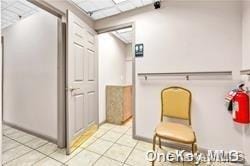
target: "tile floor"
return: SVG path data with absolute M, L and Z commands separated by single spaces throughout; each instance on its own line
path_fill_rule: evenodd
M 6 166 L 59 166 L 63 165 L 74 166 L 146 166 L 152 164 L 145 160 L 145 152 L 152 149 L 152 144 L 132 139 L 132 127 L 131 120 L 122 126 L 113 125 L 107 123 L 102 125 L 97 132 L 69 156 L 65 155 L 65 149 L 58 149 L 56 145 L 47 141 L 15 129 L 5 125 L 3 125 L 3 147 L 2 151 L 3 155 L 2 165 Z M 170 165 L 177 166 L 190 165 L 190 163 L 156 163 L 156 166 Z M 164 150 L 174 150 L 165 147 Z

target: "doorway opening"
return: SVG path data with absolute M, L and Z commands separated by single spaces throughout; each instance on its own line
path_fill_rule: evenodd
M 134 98 L 135 94 L 134 92 L 135 88 L 134 75 L 134 59 L 133 54 L 134 36 L 134 32 L 133 25 L 128 25 L 130 26 L 125 26 L 108 29 L 107 31 L 102 31 L 98 36 L 99 68 L 99 123 L 106 125 L 118 125 L 128 132 L 127 134 L 132 138 L 134 134 L 135 125 L 134 108 Z

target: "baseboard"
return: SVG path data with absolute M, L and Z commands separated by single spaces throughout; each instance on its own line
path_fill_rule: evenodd
M 184 150 L 191 151 L 191 146 L 186 145 L 182 144 L 178 144 L 170 142 L 162 142 L 162 145 L 165 146 L 176 149 L 180 149 Z M 133 138 L 137 140 L 143 141 L 145 142 L 152 143 L 153 141 L 153 139 L 142 137 L 137 135 L 136 134 Z M 201 152 L 202 152 L 206 151 L 202 148 L 199 148 L 197 149 Z M 158 142 L 157 143 L 158 145 Z
M 100 126 L 106 123 L 108 121 L 105 120 L 101 122 L 100 121 L 99 126 Z
M 3 124 L 5 124 L 13 128 L 27 133 L 43 139 L 53 143 L 56 144 L 57 144 L 57 140 L 49 136 L 41 134 L 36 132 L 22 127 L 15 124 L 9 122 L 3 121 Z
M 182 144 L 180 144 L 173 142 L 162 142 L 162 145 L 168 147 L 175 149 L 179 149 L 189 151 L 191 151 L 191 144 L 190 146 Z M 153 139 L 148 138 L 139 136 L 138 135 L 134 135 L 133 138 L 137 140 L 146 142 L 151 143 L 153 142 Z M 207 154 L 205 153 L 207 153 L 209 149 L 201 147 L 197 146 L 199 147 L 197 147 L 199 152 Z M 250 166 L 250 165 L 246 159 L 245 161 L 239 162 L 237 163 L 242 164 L 245 166 Z M 158 142 L 157 143 L 158 145 Z

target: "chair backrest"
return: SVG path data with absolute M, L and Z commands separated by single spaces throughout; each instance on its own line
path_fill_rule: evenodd
M 190 125 L 191 125 L 191 117 L 190 113 L 191 105 L 191 101 L 192 95 L 190 91 L 181 87 L 168 87 L 170 88 L 163 89 L 161 94 L 162 110 L 161 119 L 163 122 L 163 116 L 165 116 L 171 118 L 176 118 L 181 119 L 188 120 Z

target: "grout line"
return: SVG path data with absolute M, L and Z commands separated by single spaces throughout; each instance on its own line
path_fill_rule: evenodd
M 124 162 L 125 165 L 128 159 L 131 155 L 133 151 L 134 151 L 136 146 L 137 146 L 138 142 L 137 142 L 133 148 L 132 150 L 127 157 Z
M 87 147 L 88 147 L 94 143 L 99 139 L 101 138 L 99 137 L 100 138 L 97 138 L 93 136 L 93 137 L 97 139 L 85 147 L 83 148 L 80 146 L 78 147 L 82 149 L 82 150 L 71 158 L 65 162 L 65 164 L 71 160 L 78 154 L 83 151 L 83 150 L 92 152 L 93 151 L 88 150 Z M 112 128 L 106 129 L 104 129 L 108 131 L 100 137 L 103 137 L 102 136 L 104 135 L 114 128 L 113 126 Z M 99 155 L 101 154 L 99 154 L 95 152 L 92 153 L 94 153 L 98 154 Z M 97 161 L 100 157 L 96 160 Z
M 104 155 L 106 152 L 112 148 L 114 144 L 117 144 L 117 142 L 120 138 L 124 136 L 129 129 L 127 130 L 123 133 L 119 133 L 121 134 L 117 139 L 117 140 L 113 142 L 108 140 L 101 139 L 101 137 L 98 139 L 105 141 L 111 142 L 112 144 L 104 153 L 100 155 L 99 153 L 100 157 L 91 165 L 95 165 L 98 160 L 99 160 L 103 157 L 105 157 L 118 162 L 122 164 L 122 165 L 125 163 L 118 160 L 114 159 Z M 112 127 L 108 132 L 103 135 L 103 136 L 113 129 Z M 121 145 L 120 143 L 119 145 Z
M 17 140 L 15 139 L 18 139 L 26 135 L 21 136 L 17 138 L 11 138 L 10 136 L 4 135 L 10 139 L 15 141 L 23 145 L 27 145 L 26 146 L 28 145 L 24 144 L 32 141 L 37 138 L 39 137 L 35 137 L 30 140 L 29 141 L 24 143 L 20 142 Z M 26 134 L 28 134 L 27 132 Z M 32 134 L 31 136 L 33 136 Z
M 17 157 L 5 162 L 6 163 L 2 163 L 2 165 L 6 165 L 6 164 L 11 162 L 24 156 L 32 151 L 32 148 L 31 150 Z M 21 145 L 20 144 L 20 146 L 21 146 Z
M 95 165 L 97 161 L 101 159 L 103 157 L 107 157 L 103 155 L 114 145 L 114 142 L 108 141 L 112 143 L 110 147 L 102 154 L 100 155 L 101 154 L 97 154 L 101 156 L 91 165 Z M 100 138 L 103 137 L 105 135 L 115 127 L 111 128 L 103 135 L 99 138 L 98 139 L 102 141 L 104 140 Z M 118 140 L 120 138 L 119 136 Z M 106 141 L 105 139 L 104 141 Z M 96 153 L 95 151 L 94 153 Z M 97 140 L 96 139 L 96 141 L 97 141 Z M 87 149 L 86 148 L 86 150 L 87 150 Z
M 93 137 L 97 139 L 94 141 L 84 148 L 83 148 L 79 146 L 79 148 L 83 149 L 82 150 L 71 158 L 64 163 L 65 164 L 71 160 L 77 155 L 84 150 L 89 151 L 87 148 L 88 147 L 94 143 L 99 139 L 104 135 L 113 129 L 115 127 L 112 127 L 108 129 L 102 128 L 105 130 L 107 130 L 106 133 L 101 136 L 101 137 L 97 138 L 93 136 Z M 99 155 L 101 154 L 99 154 L 95 152 L 93 152 Z M 100 157 L 96 160 L 97 161 Z M 91 150 L 90 152 L 92 152 Z
M 48 157 L 46 156 L 44 156 L 44 157 L 40 159 L 37 161 L 35 161 L 32 165 L 31 163 L 32 166 L 39 162 L 40 161 Z
M 17 146 L 10 149 L 13 149 L 20 146 L 24 146 L 30 149 L 31 150 L 26 153 L 25 153 L 18 157 L 8 161 L 3 164 L 6 164 L 22 157 L 29 153 L 33 150 L 38 152 L 44 155 L 44 157 L 39 160 L 34 162 L 32 165 L 33 165 L 46 158 L 49 158 L 58 162 L 64 165 L 69 161 L 71 160 L 77 155 L 84 150 L 86 150 L 91 152 L 93 152 L 89 150 L 86 148 L 93 144 L 98 140 L 112 142 L 112 145 L 101 155 L 95 152 L 92 153 L 95 153 L 101 156 L 92 164 L 95 164 L 101 157 L 105 157 L 118 162 L 124 165 L 125 163 L 118 160 L 116 160 L 104 155 L 114 144 L 117 144 L 131 148 L 131 147 L 117 143 L 119 139 L 125 135 L 127 135 L 127 131 L 132 127 L 128 127 L 128 128 L 125 132 L 121 133 L 122 132 L 113 131 L 113 132 L 121 134 L 117 139 L 115 142 L 109 141 L 110 140 L 105 140 L 100 137 L 102 137 L 116 127 L 118 127 L 119 126 L 114 126 L 108 129 L 103 128 L 104 130 L 108 130 L 103 135 L 99 137 L 96 137 L 92 136 L 97 139 L 91 143 L 87 146 L 83 148 L 81 147 L 79 147 L 80 151 L 73 156 L 71 158 L 64 162 L 58 160 L 51 157 L 50 155 L 51 155 L 56 152 L 59 148 L 58 148 L 53 152 L 49 154 L 46 154 L 38 150 L 41 147 L 46 145 L 51 142 L 48 141 L 45 143 L 35 148 L 30 147 L 24 143 L 17 141 L 16 139 L 23 137 L 24 135 L 21 136 L 17 138 L 12 138 L 7 135 L 3 134 L 5 136 L 11 140 L 12 140 L 20 144 L 20 145 Z M 139 142 L 137 142 L 135 146 L 132 149 L 132 150 L 128 156 L 125 161 L 127 160 L 127 159 L 130 155 L 137 144 Z M 31 142 L 36 139 L 42 139 L 38 137 L 36 137 L 30 140 L 30 142 Z M 12 129 L 11 127 L 8 129 Z M 26 134 L 29 134 L 27 133 L 23 132 Z M 129 135 L 127 136 L 131 136 L 131 137 L 133 136 Z M 4 151 L 7 152 L 8 150 Z M 17 131 L 19 131 L 18 129 Z
M 48 157 L 59 162 L 60 163 L 64 164 L 64 163 L 55 159 L 44 153 L 39 151 L 40 150 L 36 150 L 43 146 L 49 143 L 50 142 L 48 142 L 37 147 L 36 149 L 28 146 L 24 143 L 22 143 L 14 139 L 9 137 L 10 136 L 5 135 L 5 136 L 14 141 L 20 144 L 19 146 L 24 146 L 30 148 L 28 149 L 32 149 L 28 152 L 23 154 L 24 155 L 18 156 L 18 157 L 8 161 L 5 163 L 3 164 L 6 164 L 18 159 L 22 157 L 27 154 L 33 150 L 34 150 L 44 155 L 45 157 L 43 159 L 47 157 Z M 38 137 L 36 137 L 32 139 L 28 142 L 31 142 L 36 139 L 39 138 L 37 139 L 42 139 Z M 53 154 L 55 152 L 54 150 Z M 34 165 L 36 163 L 35 161 Z M 5 152 L 7 152 L 6 150 Z
M 52 153 L 48 155 L 44 153 L 39 151 L 40 150 L 36 150 L 43 146 L 49 143 L 49 141 L 47 141 L 47 143 L 41 145 L 36 148 L 37 149 L 30 147 L 25 144 L 28 143 L 27 141 L 26 143 L 22 143 L 14 139 L 9 137 L 10 136 L 5 135 L 5 136 L 14 141 L 22 145 L 38 152 L 48 157 L 49 158 L 50 158 L 62 164 L 65 164 L 67 162 L 82 151 L 84 149 L 80 148 L 83 149 L 77 153 L 68 160 L 64 162 L 58 160 L 50 156 L 52 154 L 56 152 L 59 148 Z M 28 142 L 33 142 L 32 141 L 38 138 L 39 139 L 45 140 L 41 138 L 34 136 L 36 137 L 32 139 Z M 12 160 L 11 161 L 15 160 L 25 155 L 26 154 L 28 153 L 26 153 Z M 7 163 L 11 162 L 9 161 L 7 162 L 5 163 Z M 18 129 L 17 131 L 19 131 Z M 26 134 L 28 134 L 27 132 Z M 31 135 L 30 133 L 29 135 Z M 50 143 L 52 143 L 51 141 Z
M 22 145 L 22 144 L 19 143 L 14 140 L 10 140 L 12 139 L 9 140 L 4 143 L 8 142 L 13 141 L 19 144 L 21 144 L 16 146 L 15 146 L 4 151 L 3 150 L 2 148 L 2 153 L 4 153 L 8 151 L 18 147 Z

